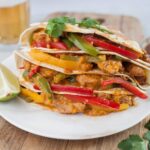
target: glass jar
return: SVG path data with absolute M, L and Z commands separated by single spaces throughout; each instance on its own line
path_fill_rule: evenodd
M 23 30 L 29 26 L 29 1 L 27 0 L 1 0 L 0 3 L 0 44 L 13 44 L 17 42 L 19 38 L 20 34 Z

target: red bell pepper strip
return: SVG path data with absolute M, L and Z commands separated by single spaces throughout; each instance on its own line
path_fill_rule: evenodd
M 145 99 L 149 97 L 143 92 L 136 87 L 131 84 L 128 82 L 120 78 L 113 78 L 111 79 L 106 80 L 101 83 L 102 88 L 106 89 L 105 88 L 109 85 L 114 84 L 119 84 L 130 92 L 139 97 L 143 99 Z
M 103 106 L 112 108 L 118 110 L 120 106 L 121 105 L 117 103 L 110 100 L 94 96 L 83 96 L 73 95 L 69 95 L 65 94 L 64 96 L 69 99 L 77 102 L 81 102 L 87 104 L 95 105 L 99 106 Z
M 33 41 L 31 44 L 31 46 L 36 47 L 40 47 L 47 48 L 47 44 L 49 44 L 44 40 L 40 40 L 42 41 Z
M 58 41 L 60 42 L 50 42 L 50 47 L 56 49 L 66 50 L 68 48 L 65 43 Z
M 34 89 L 39 90 L 40 90 L 39 86 L 35 84 L 33 86 Z
M 119 54 L 129 58 L 132 59 L 136 59 L 140 57 L 140 54 L 136 52 L 128 50 L 124 48 L 122 48 L 118 46 L 113 45 L 97 38 L 93 36 L 89 35 L 87 36 L 85 36 L 84 39 L 96 46 L 99 47 L 103 48 L 109 51 L 115 52 Z
M 86 104 L 90 104 L 94 105 L 101 106 L 109 107 L 115 109 L 119 109 L 120 105 L 120 104 L 117 103 L 110 100 L 109 100 L 102 98 L 94 96 L 93 95 L 93 90 L 89 89 L 81 88 L 70 86 L 54 85 L 55 84 L 51 85 L 51 89 L 54 91 L 69 92 L 81 94 L 84 94 L 84 96 L 74 95 L 64 94 L 65 97 L 71 100 L 84 103 Z M 36 85 L 32 86 L 37 90 L 40 90 L 40 88 Z
M 35 67 L 31 69 L 28 76 L 30 77 L 28 78 L 30 78 L 40 70 L 40 66 L 35 66 Z
M 56 84 L 52 84 L 51 87 L 52 91 L 56 91 L 65 92 L 75 93 L 85 95 L 91 95 L 92 97 L 93 93 L 93 90 L 91 89 L 84 88 L 72 86 L 67 86 Z

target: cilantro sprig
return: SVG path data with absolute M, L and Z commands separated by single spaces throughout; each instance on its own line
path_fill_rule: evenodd
M 122 150 L 147 150 L 146 147 L 145 141 L 138 135 L 130 135 L 129 138 L 122 141 L 118 144 L 118 148 L 120 148 Z
M 74 24 L 72 25 L 76 24 L 76 20 L 75 18 L 63 17 L 56 17 L 58 18 L 53 18 L 49 20 L 46 28 L 46 33 L 52 36 L 53 37 L 57 38 L 57 37 L 61 36 L 65 27 L 66 22 L 67 23 Z
M 100 24 L 97 20 L 89 18 L 86 18 L 82 20 L 81 21 L 79 24 L 79 26 L 84 27 L 91 28 L 91 27 L 95 28 L 96 26 Z
M 150 120 L 144 127 L 148 129 L 148 130 L 144 135 L 142 139 L 139 135 L 131 135 L 126 139 L 125 139 L 118 144 L 118 148 L 121 150 L 150 150 Z
M 110 34 L 111 34 L 113 33 L 99 23 L 97 20 L 89 18 L 84 19 L 79 22 L 74 18 L 68 17 L 58 17 L 56 18 L 49 19 L 46 29 L 46 33 L 50 35 L 52 37 L 56 38 L 62 35 L 63 32 L 65 28 L 65 24 L 68 23 L 72 24 L 73 25 L 77 24 L 81 27 L 91 28 L 95 28 L 103 32 Z
M 148 129 L 149 131 L 150 129 L 150 121 L 146 123 L 144 127 Z
M 89 18 L 86 18 L 82 20 L 79 24 L 79 26 L 84 27 L 91 28 L 95 28 L 105 33 L 111 34 L 113 33 L 106 28 L 102 26 L 101 25 L 97 20 Z

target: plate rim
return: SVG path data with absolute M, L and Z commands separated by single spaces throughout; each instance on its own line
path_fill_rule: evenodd
M 87 136 L 86 134 L 86 136 L 82 136 L 81 138 L 81 135 L 79 139 L 79 137 L 74 137 L 74 135 L 72 136 L 69 135 L 68 137 L 64 136 L 47 135 L 45 134 L 36 132 L 35 130 L 33 131 L 24 127 L 23 127 L 20 125 L 16 123 L 12 120 L 7 118 L 0 112 L 0 116 L 4 119 L 9 123 L 14 126 L 26 132 L 31 133 L 34 135 L 37 135 L 43 137 L 55 139 L 62 140 L 75 140 L 73 141 L 80 140 L 85 140 L 99 138 L 110 136 L 124 131 L 129 129 L 129 128 L 133 127 L 139 123 L 150 114 L 150 112 L 145 115 L 144 115 L 135 123 L 130 124 L 127 128 L 125 127 L 117 131 L 115 131 L 110 133 L 102 134 L 104 135 L 96 134 Z

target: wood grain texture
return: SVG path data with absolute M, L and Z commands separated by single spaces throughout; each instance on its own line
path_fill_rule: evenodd
M 117 146 L 118 142 L 127 137 L 131 134 L 138 134 L 142 135 L 146 131 L 143 127 L 146 121 L 147 122 L 148 121 L 150 117 L 147 117 L 147 118 L 137 125 L 129 129 L 117 134 L 110 136 L 102 138 L 95 139 L 89 140 L 76 140 L 78 141 L 61 140 L 51 139 L 38 136 L 28 133 L 17 128 L 5 121 L 4 119 L 0 118 L 0 150 L 117 150 Z M 125 33 L 125 35 L 140 42 L 141 42 L 144 37 L 143 35 L 142 28 L 140 23 L 136 18 L 127 16 L 117 16 L 100 14 L 88 13 L 75 13 L 57 12 L 59 13 L 54 13 L 48 16 L 46 19 L 57 16 L 69 16 L 76 17 L 79 19 L 83 18 L 90 17 L 103 21 L 104 24 L 109 26 L 115 29 L 118 29 Z

